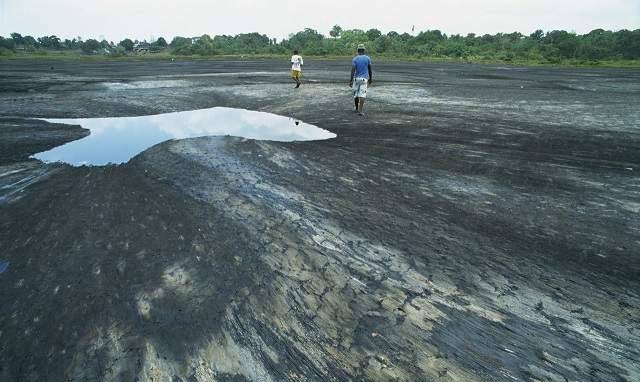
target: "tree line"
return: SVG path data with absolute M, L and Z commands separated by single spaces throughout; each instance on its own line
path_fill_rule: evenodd
M 112 41 L 90 39 L 84 40 L 80 37 L 69 39 L 62 39 L 54 35 L 35 38 L 29 35 L 23 36 L 19 33 L 11 33 L 10 38 L 0 37 L 0 55 L 19 52 L 26 52 L 30 53 L 46 51 L 76 51 L 88 54 L 98 54 L 107 53 L 113 55 L 118 53 L 125 54 L 134 50 L 134 46 L 140 42 L 136 40 L 125 39 L 116 44 Z M 166 49 L 168 45 L 165 39 L 161 37 L 148 45 L 148 50 L 158 52 Z M 146 40 L 142 42 L 146 44 Z
M 351 55 L 358 44 L 365 43 L 370 53 L 388 57 L 481 59 L 485 60 L 559 62 L 565 60 L 631 60 L 640 59 L 640 29 L 613 31 L 598 29 L 582 35 L 559 30 L 546 32 L 539 30 L 527 35 L 518 32 L 477 35 L 472 33 L 464 36 L 458 34 L 448 35 L 438 30 L 427 30 L 415 34 L 392 32 L 384 34 L 377 29 L 362 30 L 358 29 L 344 30 L 336 24 L 326 36 L 313 29 L 307 28 L 280 41 L 259 33 L 189 37 L 176 37 L 169 43 L 162 37 L 149 43 L 126 39 L 117 43 L 92 39 L 84 40 L 77 38 L 63 40 L 53 35 L 36 38 L 13 32 L 9 38 L 0 37 L 0 55 L 18 52 L 58 51 L 69 50 L 90 54 L 129 55 L 142 43 L 145 47 L 144 51 L 169 53 L 174 55 L 199 56 L 258 54 L 287 54 L 296 49 L 307 55 L 325 56 L 334 55 Z

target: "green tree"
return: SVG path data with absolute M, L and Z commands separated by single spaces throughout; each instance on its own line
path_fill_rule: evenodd
M 100 42 L 94 39 L 89 39 L 85 41 L 82 44 L 81 48 L 84 53 L 93 53 L 97 52 L 100 48 L 101 46 Z
M 60 39 L 56 36 L 54 35 L 50 35 L 52 36 L 45 36 L 38 38 L 38 41 L 41 47 L 48 49 L 53 49 L 57 50 L 61 48 L 61 43 Z
M 477 35 L 473 34 L 448 36 L 438 30 L 420 31 L 415 37 L 408 33 L 399 34 L 393 30 L 384 35 L 377 29 L 362 30 L 358 29 L 344 30 L 337 25 L 329 33 L 332 38 L 326 38 L 315 30 L 308 28 L 296 33 L 281 41 L 256 32 L 233 35 L 210 36 L 206 35 L 194 38 L 176 37 L 168 45 L 175 54 L 193 55 L 283 53 L 299 49 L 310 55 L 339 54 L 353 54 L 358 44 L 366 44 L 367 49 L 378 54 L 390 54 L 402 56 L 439 56 L 457 58 L 474 57 L 509 61 L 517 59 L 556 62 L 567 60 L 603 60 L 640 59 L 640 30 L 623 30 L 615 32 L 599 29 L 583 35 L 557 30 L 546 33 L 538 29 L 527 37 L 518 32 Z M 3 54 L 11 54 L 17 45 L 28 51 L 36 49 L 80 49 L 88 54 L 107 48 L 111 54 L 118 55 L 131 50 L 136 42 L 125 38 L 116 47 L 113 42 L 90 40 L 83 42 L 80 37 L 62 41 L 56 36 L 44 36 L 37 39 L 12 32 L 11 38 L 3 37 L 0 41 Z M 165 38 L 160 38 L 150 45 L 152 50 L 164 49 L 167 45 Z
M 538 29 L 529 36 L 532 39 L 538 41 L 542 40 L 542 39 L 544 36 L 544 31 L 540 29 Z
M 81 45 L 75 38 L 73 39 L 65 39 L 61 44 L 62 49 L 67 49 L 69 50 L 78 49 L 82 46 Z
M 617 33 L 616 40 L 616 46 L 617 50 L 622 57 L 626 59 L 636 59 L 640 58 L 640 29 L 634 31 L 622 30 Z
M 17 33 L 13 32 L 15 33 L 11 33 L 11 39 L 14 41 L 15 45 L 22 46 L 24 45 L 24 40 L 21 34 Z
M 508 39 L 509 42 L 516 42 L 520 40 L 524 37 L 520 32 L 515 32 L 507 34 L 504 35 L 506 39 Z
M 441 52 L 444 55 L 448 57 L 459 58 L 463 58 L 469 56 L 469 48 L 462 41 L 458 40 L 457 42 L 453 42 L 444 46 Z
M 121 41 L 120 41 L 118 45 L 123 47 L 127 53 L 133 51 L 134 43 L 131 39 L 127 38 Z
M 192 43 L 192 39 L 178 36 L 177 36 L 172 39 L 172 40 L 169 47 L 174 48 L 182 47 L 193 44 Z
M 169 45 L 172 50 L 173 54 L 185 55 L 189 55 L 194 54 L 194 48 L 193 39 L 177 36 L 174 37 Z
M 587 34 L 582 36 L 581 52 L 581 56 L 589 59 L 596 60 L 609 58 L 613 58 L 620 53 L 616 51 L 616 46 L 617 44 L 616 37 L 613 32 L 600 29 L 596 29 Z
M 193 44 L 192 49 L 193 54 L 204 56 L 212 55 L 216 54 L 213 39 L 209 35 L 205 34 L 195 40 Z
M 331 37 L 336 38 L 340 37 L 341 34 L 343 29 L 338 25 L 334 25 L 329 34 Z
M 320 55 L 328 53 L 323 44 L 324 36 L 313 29 L 309 28 L 305 28 L 305 30 L 292 35 L 287 43 L 289 50 L 298 49 L 303 50 L 309 54 L 316 54 Z
M 3 48 L 7 50 L 13 50 L 15 46 L 15 43 L 13 39 L 9 38 L 5 38 L 1 36 L 0 37 L 0 48 Z
M 160 37 L 150 45 L 151 52 L 152 51 L 159 51 L 167 47 L 168 45 L 166 41 L 163 37 Z
M 563 58 L 575 58 L 579 47 L 579 41 L 575 34 L 572 34 L 565 31 L 553 31 L 548 33 L 547 34 L 543 41 L 554 46 L 558 51 L 559 56 Z
M 345 30 L 342 32 L 340 41 L 346 53 L 350 54 L 354 52 L 358 44 L 365 43 L 368 39 L 367 35 L 363 30 L 357 29 L 353 29 L 351 30 Z
M 232 38 L 233 53 L 262 53 L 267 51 L 269 47 L 270 43 L 270 39 L 268 36 L 256 32 L 252 33 L 240 34 Z
M 119 44 L 116 48 L 111 51 L 110 55 L 114 57 L 121 57 L 125 55 L 126 54 L 126 50 L 124 46 L 120 45 Z
M 366 33 L 367 37 L 369 41 L 373 41 L 375 40 L 383 34 L 377 29 L 369 29 Z
M 374 51 L 377 53 L 383 53 L 387 51 L 391 45 L 391 39 L 387 36 L 381 35 L 375 39 L 373 43 Z
M 39 47 L 39 43 L 38 42 L 33 36 L 28 35 L 23 37 L 23 44 L 26 49 L 34 49 Z
M 426 30 L 428 31 L 421 32 L 415 37 L 415 41 L 419 44 L 430 43 L 434 44 L 442 41 L 446 39 L 446 35 L 444 35 L 441 31 L 437 30 Z

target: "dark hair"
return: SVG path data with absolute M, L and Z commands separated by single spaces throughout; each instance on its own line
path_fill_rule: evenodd
M 299 53 L 298 50 L 294 50 L 293 52 L 294 54 L 298 54 Z

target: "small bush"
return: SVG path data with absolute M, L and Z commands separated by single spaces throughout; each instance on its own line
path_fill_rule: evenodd
M 0 56 L 7 57 L 13 56 L 14 54 L 15 53 L 11 50 L 3 47 L 0 47 Z
M 120 45 L 118 45 L 112 52 L 111 50 L 110 56 L 115 57 L 121 57 L 125 56 L 126 52 L 126 48 Z

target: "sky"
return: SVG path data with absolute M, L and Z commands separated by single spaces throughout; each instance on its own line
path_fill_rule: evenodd
M 528 34 L 537 29 L 550 30 L 561 29 L 582 34 L 598 28 L 614 30 L 625 29 L 640 29 L 640 0 L 370 0 L 366 1 L 332 0 L 299 1 L 283 0 L 108 0 L 0 0 L 0 35 L 8 36 L 12 31 L 37 37 L 54 34 L 65 39 L 78 36 L 118 41 L 126 37 L 141 40 L 150 40 L 161 36 L 169 40 L 176 35 L 190 37 L 205 34 L 213 35 L 258 32 L 281 39 L 308 26 L 326 35 L 333 25 L 337 24 L 346 29 L 379 29 L 384 33 L 394 30 L 401 33 L 410 31 L 415 24 L 415 30 L 438 29 L 448 34 L 512 32 L 516 31 Z

